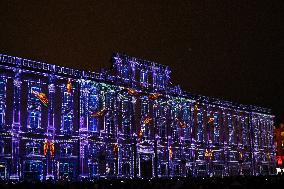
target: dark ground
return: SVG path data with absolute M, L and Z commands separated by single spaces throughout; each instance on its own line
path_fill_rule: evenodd
M 14 184 L 2 182 L 0 185 L 1 189 L 54 189 L 56 188 L 63 189 L 112 189 L 116 188 L 121 189 L 151 189 L 149 188 L 158 189 L 207 189 L 211 188 L 226 189 L 249 189 L 280 188 L 284 183 L 284 176 L 260 176 L 256 177 L 242 177 L 206 178 L 184 178 L 162 179 L 154 179 L 150 180 L 146 179 L 140 180 L 131 179 L 127 180 L 100 180 L 89 182 L 91 181 L 73 182 L 60 181 L 56 183 L 49 181 L 44 183 L 36 182 L 23 182 Z

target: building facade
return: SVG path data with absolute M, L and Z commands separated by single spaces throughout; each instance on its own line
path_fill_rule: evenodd
M 5 179 L 36 179 L 43 180 L 49 178 L 57 179 L 99 178 L 103 177 L 116 178 L 131 178 L 135 177 L 148 178 L 153 177 L 196 176 L 216 176 L 274 174 L 275 170 L 275 148 L 273 140 L 273 116 L 268 109 L 252 106 L 237 104 L 230 102 L 189 93 L 181 90 L 180 86 L 173 86 L 170 81 L 170 69 L 166 66 L 117 53 L 112 56 L 113 68 L 109 71 L 98 73 L 87 71 L 81 71 L 17 57 L 0 54 L 0 178 Z
M 277 167 L 279 168 L 283 168 L 284 154 L 284 124 L 282 123 L 280 123 L 278 127 L 275 127 L 274 132 L 274 138 L 276 149 L 276 155 Z

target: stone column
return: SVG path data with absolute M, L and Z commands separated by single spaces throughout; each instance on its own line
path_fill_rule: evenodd
M 47 134 L 47 141 L 51 143 L 55 146 L 54 143 L 55 125 L 54 120 L 55 122 L 54 102 L 56 89 L 55 88 L 55 83 L 56 77 L 50 74 L 49 79 L 48 91 L 49 95 L 48 96 L 49 100 L 48 113 L 48 117 Z M 46 161 L 47 162 L 46 167 L 46 179 L 52 178 L 53 179 L 54 179 L 55 163 L 53 157 L 54 159 L 54 155 L 51 151 L 51 149 L 49 149 L 49 153 L 46 158 L 47 158 Z
M 13 83 L 14 84 L 13 89 L 14 93 L 13 106 L 13 120 L 11 133 L 12 137 L 12 151 L 11 170 L 10 179 L 13 180 L 19 180 L 20 176 L 20 170 L 19 159 L 20 161 L 19 154 L 19 142 L 20 144 L 19 132 L 21 129 L 20 115 L 21 91 L 21 83 L 22 85 L 21 78 L 21 71 L 20 69 L 16 69 L 14 70 L 15 74 L 15 77 Z

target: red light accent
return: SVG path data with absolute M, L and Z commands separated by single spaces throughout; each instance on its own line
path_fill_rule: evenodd
M 152 118 L 147 116 L 144 120 L 143 123 L 146 125 L 151 123 L 152 122 Z
M 33 94 L 42 102 L 44 106 L 48 107 L 48 104 L 49 102 L 45 94 L 44 93 L 40 93 L 36 91 L 32 91 Z
M 276 157 L 277 161 L 277 165 L 279 166 L 282 166 L 283 162 L 282 160 L 282 156 L 278 156 Z
M 178 122 L 180 128 L 182 128 L 182 129 L 187 127 L 187 124 L 183 121 L 180 120 L 176 118 L 176 119 Z
M 107 111 L 104 107 L 103 109 L 97 112 L 92 113 L 92 115 L 91 116 L 96 118 L 100 118 L 104 116 L 106 113 Z
M 126 88 L 127 91 L 129 95 L 134 96 L 139 96 L 139 93 L 135 90 L 130 88 Z
M 170 145 L 169 150 L 169 158 L 172 159 L 173 155 L 172 145 L 171 147 Z
M 54 155 L 54 143 L 47 140 L 44 142 L 44 155 L 46 156 L 49 149 L 50 153 L 50 156 L 53 157 Z
M 143 131 L 141 129 L 138 134 L 139 139 L 141 139 L 143 136 Z
M 149 99 L 154 101 L 155 100 L 156 100 L 161 97 L 162 97 L 162 94 L 156 93 L 151 94 L 149 95 Z
M 72 91 L 72 88 L 71 79 L 68 79 L 67 84 L 67 91 L 70 95 Z
M 214 121 L 214 118 L 209 118 L 208 123 L 210 123 Z

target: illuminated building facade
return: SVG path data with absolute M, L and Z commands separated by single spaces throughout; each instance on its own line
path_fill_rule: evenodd
M 224 176 L 242 174 L 246 175 L 273 174 L 275 169 L 275 148 L 273 140 L 273 116 L 268 109 L 257 107 L 237 104 L 230 102 L 189 93 L 181 90 L 179 86 L 173 86 L 170 81 L 170 69 L 166 66 L 151 62 L 138 59 L 117 53 L 113 55 L 113 67 L 111 71 L 98 73 L 87 71 L 81 71 L 17 57 L 0 54 L 0 177 L 6 179 L 43 179 L 52 178 L 57 180 L 64 178 L 72 179 L 105 177 L 114 178 L 152 177 L 195 176 Z
M 283 168 L 284 154 L 284 124 L 282 123 L 280 123 L 278 127 L 275 127 L 274 132 L 274 138 L 276 149 L 276 157 L 277 167 L 279 168 Z

